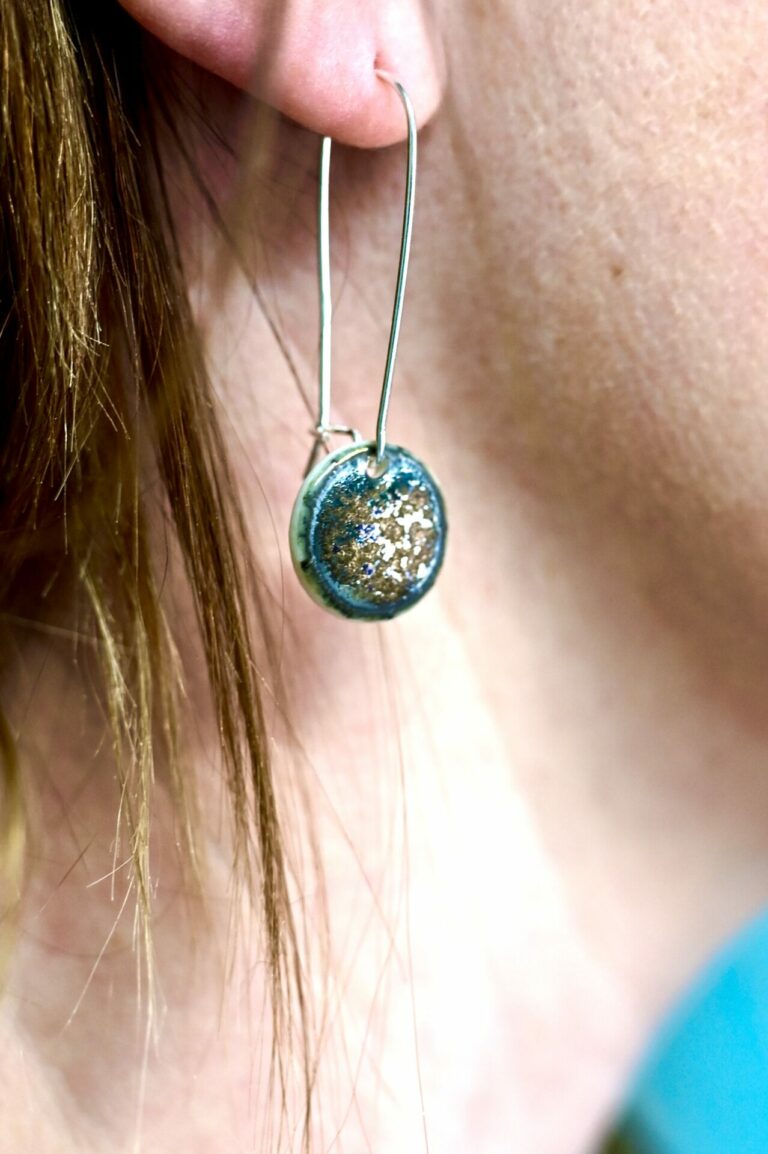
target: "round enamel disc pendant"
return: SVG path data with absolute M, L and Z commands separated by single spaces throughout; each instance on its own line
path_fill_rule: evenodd
M 402 448 L 387 444 L 382 462 L 377 466 L 375 442 L 345 446 L 325 458 L 307 475 L 295 503 L 290 524 L 290 542 L 293 564 L 304 587 L 320 605 L 352 619 L 388 620 L 416 603 L 432 586 L 442 564 L 447 529 L 443 500 L 436 483 L 422 463 Z

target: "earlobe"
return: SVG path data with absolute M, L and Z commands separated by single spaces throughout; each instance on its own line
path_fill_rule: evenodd
M 402 110 L 396 94 L 374 74 L 377 67 L 398 75 L 410 94 L 420 126 L 432 116 L 440 103 L 444 80 L 442 51 L 421 0 L 269 0 L 120 0 L 124 8 L 147 29 L 175 51 L 240 88 L 250 92 L 309 129 L 359 147 L 378 147 L 405 138 Z

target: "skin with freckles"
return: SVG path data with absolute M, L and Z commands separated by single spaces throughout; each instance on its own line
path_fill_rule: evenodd
M 270 717 L 278 779 L 308 790 L 326 877 L 330 946 L 312 950 L 322 1056 L 313 1131 L 318 1149 L 456 1153 L 585 1154 L 598 1139 L 659 1014 L 722 938 L 768 901 L 768 462 L 768 91 L 765 78 L 768 12 L 755 2 L 608 0 L 474 0 L 440 7 L 425 74 L 445 55 L 448 81 L 443 105 L 423 132 L 414 248 L 390 431 L 442 479 L 452 527 L 444 573 L 422 606 L 395 623 L 371 629 L 324 615 L 293 582 L 286 544 L 288 517 L 310 447 L 306 408 L 245 277 L 220 282 L 216 233 L 203 214 L 186 211 L 182 231 L 192 299 L 206 342 L 265 579 L 279 619 L 288 714 Z M 161 812 L 156 828 L 158 1014 L 148 1042 L 137 1010 L 130 921 L 119 921 L 121 885 L 111 886 L 114 791 L 82 763 L 83 747 L 104 755 L 86 694 L 61 650 L 30 648 L 17 711 L 73 719 L 71 748 L 51 720 L 26 737 L 26 756 L 38 769 L 42 828 L 28 911 L 2 1017 L 0 1112 L 16 1126 L 10 1148 L 60 1154 L 270 1149 L 258 928 L 246 925 L 232 959 L 228 862 L 203 693 L 191 687 L 200 732 L 193 737 L 212 862 L 205 886 L 210 918 L 202 935 L 172 852 L 172 816 Z M 336 415 L 370 432 L 383 370 L 402 209 L 403 150 L 336 149 L 332 166 Z M 279 122 L 270 177 L 262 182 L 241 244 L 310 392 L 316 357 L 314 236 L 317 142 L 305 123 Z M 174 47 L 222 77 L 234 59 L 201 25 L 207 6 L 136 3 L 131 9 Z M 357 146 L 404 136 L 384 84 L 353 102 L 332 92 L 317 101 Z M 295 800 L 286 829 L 308 927 L 322 938 L 322 901 Z M 240 117 L 240 98 L 218 80 L 200 76 L 208 108 L 223 129 Z M 294 88 L 288 63 L 270 97 L 298 117 L 321 72 Z M 364 39 L 368 58 L 381 28 L 398 24 L 383 0 Z M 340 54 L 363 34 L 339 4 Z M 259 19 L 251 4 L 230 19 Z

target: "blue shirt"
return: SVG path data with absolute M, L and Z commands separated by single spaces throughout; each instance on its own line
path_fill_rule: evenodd
M 664 1021 L 631 1086 L 619 1125 L 619 1134 L 628 1150 L 642 1154 L 768 1154 L 768 912 L 756 919 L 725 946 Z

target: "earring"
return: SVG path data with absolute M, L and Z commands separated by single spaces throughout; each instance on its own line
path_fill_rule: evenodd
M 444 502 L 437 484 L 423 464 L 409 452 L 386 441 L 386 429 L 403 306 L 412 232 L 417 155 L 416 116 L 402 83 L 378 70 L 377 75 L 392 85 L 401 99 L 408 122 L 408 154 L 405 205 L 399 266 L 390 336 L 374 441 L 363 442 L 356 429 L 330 424 L 331 392 L 331 302 L 329 224 L 329 189 L 331 138 L 322 139 L 318 207 L 318 259 L 320 290 L 320 341 L 319 408 L 314 447 L 306 475 L 294 505 L 290 526 L 290 545 L 293 564 L 303 586 L 316 602 L 339 615 L 358 620 L 388 620 L 418 602 L 434 583 L 444 558 L 447 525 Z M 316 460 L 332 434 L 350 435 L 353 443 Z

